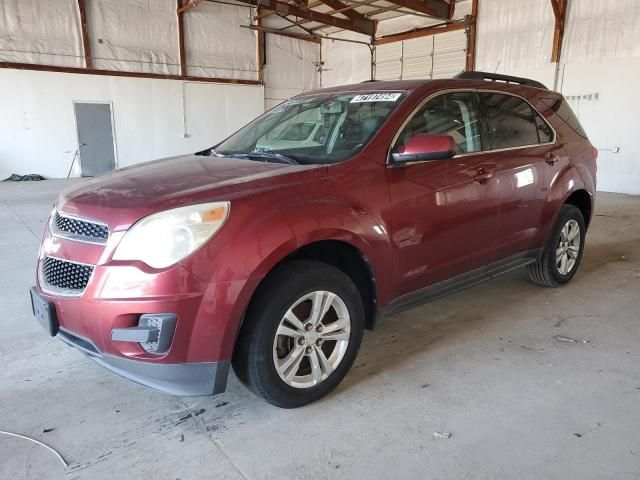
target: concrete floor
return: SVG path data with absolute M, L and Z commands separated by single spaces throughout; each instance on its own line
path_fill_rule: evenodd
M 0 479 L 45 478 L 150 478 L 157 479 L 236 478 L 457 479 L 569 479 L 640 478 L 640 197 L 606 194 L 600 195 L 581 270 L 569 287 L 551 290 L 530 285 L 523 270 L 386 320 L 375 332 L 367 332 L 355 367 L 335 393 L 312 406 L 292 411 L 275 409 L 248 392 L 232 377 L 226 394 L 207 398 L 175 398 L 127 382 L 107 372 L 56 339 L 48 338 L 31 315 L 27 289 L 33 284 L 35 258 L 41 232 L 55 196 L 70 181 L 49 181 L 41 183 L 0 184 L 0 304 L 2 313 L 0 343 L 0 429 L 30 435 L 56 448 L 71 464 L 67 470 L 43 447 L 0 434 Z M 433 432 L 451 432 L 451 439 L 436 439 Z M 558 342 L 556 335 L 577 339 L 577 343 Z

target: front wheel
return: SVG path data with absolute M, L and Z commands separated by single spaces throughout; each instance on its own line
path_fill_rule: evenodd
M 549 287 L 556 287 L 568 283 L 576 273 L 580 264 L 584 250 L 586 229 L 584 218 L 580 210 L 572 205 L 563 205 L 546 245 L 539 259 L 528 267 L 531 280 L 538 284 Z
M 279 267 L 266 278 L 251 303 L 241 330 L 233 357 L 233 367 L 239 379 L 252 391 L 274 405 L 285 408 L 295 408 L 312 402 L 326 395 L 337 386 L 347 373 L 356 357 L 362 338 L 364 326 L 364 311 L 361 297 L 355 285 L 347 275 L 335 268 L 323 263 L 312 261 L 293 261 Z

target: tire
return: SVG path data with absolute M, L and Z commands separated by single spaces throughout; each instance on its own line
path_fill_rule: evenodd
M 580 210 L 576 206 L 564 204 L 561 208 L 558 217 L 540 257 L 536 262 L 528 266 L 530 278 L 533 282 L 546 287 L 554 288 L 568 283 L 575 275 L 579 267 L 584 250 L 586 229 L 584 218 Z M 568 231 L 570 235 L 575 235 L 571 241 L 567 242 L 564 234 Z M 566 263 L 563 263 L 558 255 L 564 255 Z M 575 246 L 575 239 L 579 239 L 579 245 Z M 576 225 L 579 231 L 574 234 Z M 563 249 L 564 254 L 560 254 Z M 568 230 L 564 229 L 568 226 Z
M 333 390 L 349 371 L 357 355 L 362 339 L 364 327 L 364 309 L 359 291 L 349 277 L 338 269 L 318 261 L 294 260 L 277 267 L 261 284 L 251 302 L 241 328 L 232 360 L 232 365 L 237 376 L 250 390 L 270 403 L 281 408 L 296 408 L 318 400 Z M 317 304 L 326 315 L 313 315 L 313 309 Z M 309 329 L 319 317 L 319 327 Z

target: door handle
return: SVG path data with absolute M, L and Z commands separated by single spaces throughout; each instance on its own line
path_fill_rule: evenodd
M 485 184 L 495 176 L 496 175 L 492 172 L 486 171 L 482 169 L 480 169 L 476 175 L 474 177 L 474 181 L 477 183 L 481 184 Z
M 550 165 L 554 165 L 560 160 L 559 156 L 550 152 L 545 155 L 545 162 Z

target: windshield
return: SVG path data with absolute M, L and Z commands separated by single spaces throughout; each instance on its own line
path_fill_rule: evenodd
M 211 153 L 221 155 L 255 160 L 302 164 L 324 164 L 341 162 L 350 158 L 363 148 L 378 130 L 391 113 L 406 97 L 405 92 L 369 92 L 365 93 L 329 94 L 289 100 L 267 112 L 218 145 Z

